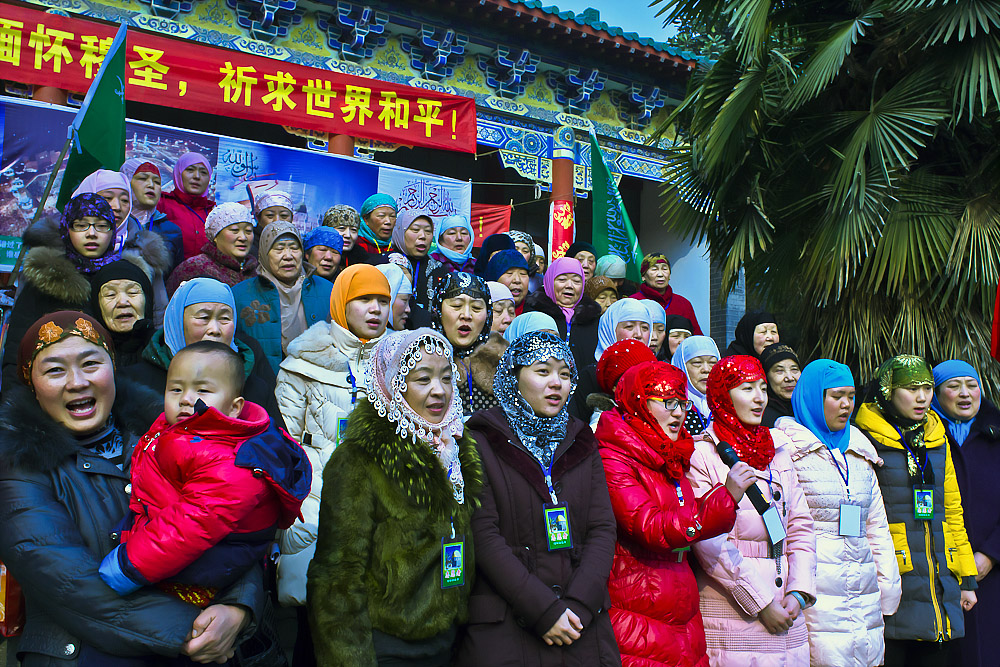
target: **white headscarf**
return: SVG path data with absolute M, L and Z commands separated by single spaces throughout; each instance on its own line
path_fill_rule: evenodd
M 710 409 L 708 405 L 706 395 L 698 390 L 692 383 L 685 364 L 690 360 L 702 356 L 713 356 L 718 360 L 721 356 L 717 345 L 713 339 L 707 336 L 695 335 L 687 338 L 678 346 L 672 358 L 672 364 L 684 373 L 688 380 L 688 397 L 693 402 L 699 413 L 703 418 L 707 418 L 710 413 Z
M 611 305 L 600 318 L 598 326 L 598 341 L 594 359 L 599 360 L 605 350 L 617 341 L 616 329 L 619 323 L 627 321 L 637 321 L 644 322 L 652 328 L 652 320 L 649 311 L 641 301 L 631 298 L 623 298 Z

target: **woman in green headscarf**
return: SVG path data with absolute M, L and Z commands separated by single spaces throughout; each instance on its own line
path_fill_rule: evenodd
M 930 407 L 934 383 L 931 368 L 921 357 L 901 354 L 881 364 L 870 390 L 873 400 L 862 405 L 855 422 L 870 437 L 883 464 L 876 469 L 902 581 L 902 599 L 895 615 L 885 617 L 885 665 L 949 665 L 950 650 L 944 642 L 964 637 L 964 612 L 974 607 L 977 570 L 965 529 L 960 493 L 943 423 Z

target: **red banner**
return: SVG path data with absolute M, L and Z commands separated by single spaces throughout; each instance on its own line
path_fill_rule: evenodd
M 489 235 L 508 231 L 510 227 L 512 207 L 508 205 L 494 205 L 471 203 L 471 219 L 475 234 L 474 247 L 481 247 L 484 239 Z
M 574 241 L 575 234 L 574 225 L 574 213 L 572 202 L 564 200 L 558 200 L 550 203 L 549 244 L 549 263 L 564 256 L 566 252 Z
M 466 152 L 476 152 L 476 115 L 474 99 L 314 68 L 153 34 L 129 28 L 127 42 L 127 76 L 121 90 L 127 100 L 388 142 Z M 7 4 L 0 4 L 0 79 L 85 92 L 96 75 L 118 27 L 82 18 L 70 18 Z

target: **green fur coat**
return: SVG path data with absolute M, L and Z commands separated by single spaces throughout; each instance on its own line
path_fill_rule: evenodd
M 474 502 L 483 487 L 483 469 L 473 440 L 465 434 L 459 441 L 460 460 L 465 483 L 465 505 L 459 505 L 453 498 L 452 489 L 442 465 L 427 444 L 398 437 L 393 423 L 380 416 L 366 399 L 352 413 L 343 442 L 332 454 L 324 471 L 316 553 L 308 571 L 308 600 L 316 656 L 320 665 L 376 666 L 372 634 L 373 629 L 411 642 L 432 638 L 464 622 L 474 567 L 471 521 Z M 445 589 L 440 588 L 442 537 L 450 537 L 452 516 L 456 534 L 465 536 L 465 586 Z

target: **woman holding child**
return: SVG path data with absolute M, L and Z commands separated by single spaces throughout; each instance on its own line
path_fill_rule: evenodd
M 205 611 L 166 594 L 146 589 L 122 598 L 104 584 L 97 570 L 102 557 L 116 547 L 118 524 L 128 511 L 129 457 L 137 440 L 163 410 L 163 397 L 115 378 L 111 337 L 96 320 L 80 312 L 62 311 L 44 316 L 29 327 L 16 350 L 20 385 L 6 386 L 0 410 L 0 526 L 0 557 L 23 587 L 29 613 L 18 649 L 23 666 L 95 664 L 162 665 L 182 653 L 199 662 L 212 662 L 232 656 L 234 644 L 257 616 L 264 597 L 261 570 L 256 567 L 217 597 Z

